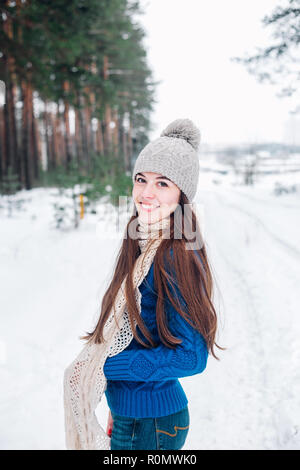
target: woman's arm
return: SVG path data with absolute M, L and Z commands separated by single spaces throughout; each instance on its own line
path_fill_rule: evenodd
M 107 379 L 112 380 L 143 381 L 154 381 L 169 380 L 194 375 L 202 372 L 206 367 L 208 354 L 206 345 L 200 333 L 194 332 L 192 342 L 189 338 L 178 335 L 175 336 L 183 338 L 183 342 L 174 349 L 171 349 L 162 344 L 155 348 L 147 349 L 146 348 L 135 350 L 136 349 L 125 350 L 115 356 L 107 358 L 104 367 L 104 373 Z

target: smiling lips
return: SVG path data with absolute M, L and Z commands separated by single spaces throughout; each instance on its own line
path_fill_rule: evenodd
M 140 205 L 142 208 L 144 210 L 148 212 L 152 211 L 153 210 L 154 210 L 160 206 L 155 206 L 151 204 L 144 203 L 140 203 Z

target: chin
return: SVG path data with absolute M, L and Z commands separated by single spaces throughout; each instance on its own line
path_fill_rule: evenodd
M 148 214 L 141 212 L 139 214 L 140 221 L 141 220 L 145 223 L 151 224 L 152 223 L 158 222 L 161 218 L 161 216 L 159 215 L 152 214 Z

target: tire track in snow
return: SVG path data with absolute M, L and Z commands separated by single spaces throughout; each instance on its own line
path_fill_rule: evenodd
M 300 251 L 296 248 L 288 243 L 284 240 L 279 237 L 273 232 L 263 223 L 259 217 L 235 204 L 224 201 L 219 193 L 215 193 L 217 197 L 221 204 L 234 209 L 249 217 L 255 221 L 273 240 L 279 244 L 291 255 L 300 257 Z
M 232 308 L 232 316 L 231 320 L 232 326 L 235 330 L 233 335 L 239 338 L 239 349 L 234 348 L 234 351 L 239 351 L 240 357 L 232 357 L 233 361 L 237 366 L 235 371 L 238 375 L 233 378 L 232 384 L 235 395 L 235 407 L 240 409 L 240 421 L 239 426 L 243 423 L 247 431 L 239 438 L 244 441 L 243 446 L 254 449 L 257 448 L 265 449 L 271 447 L 270 436 L 265 436 L 264 431 L 266 424 L 270 419 L 266 394 L 263 391 L 265 387 L 266 377 L 266 369 L 265 354 L 263 346 L 264 341 L 259 316 L 259 310 L 252 287 L 243 271 L 243 265 L 240 270 L 233 261 L 232 251 L 226 246 L 224 246 L 224 239 L 228 241 L 229 237 L 224 236 L 221 243 L 216 243 L 216 248 L 220 256 L 224 261 L 223 265 L 227 267 L 229 274 L 232 278 L 232 284 L 236 286 L 237 297 L 237 302 Z M 244 423 L 248 418 L 249 408 L 253 410 L 250 422 Z M 226 218 L 228 218 L 228 208 L 224 213 Z M 214 233 L 220 233 L 217 226 Z M 215 199 L 214 205 L 220 203 Z M 213 214 L 220 211 L 211 211 L 212 215 Z M 230 353 L 230 344 L 228 350 Z M 238 315 L 243 312 L 243 315 Z
M 243 192 L 236 189 L 232 189 L 232 192 L 246 198 L 251 201 L 259 202 L 260 204 L 269 205 L 273 207 L 274 209 L 274 202 L 270 200 L 262 198 L 257 197 Z M 281 208 L 285 208 L 297 210 L 299 211 L 300 207 L 300 205 L 298 204 L 289 204 L 285 202 L 277 201 L 280 203 L 278 204 Z
M 244 316 L 235 315 L 235 304 L 229 299 L 230 312 L 233 332 L 233 337 L 240 335 L 246 346 L 239 344 L 240 363 L 242 364 L 242 358 L 246 358 L 244 366 L 253 375 L 254 381 L 250 381 L 251 386 L 247 392 L 244 384 L 249 385 L 248 381 L 243 380 L 243 370 L 241 374 L 244 389 L 238 390 L 238 383 L 232 382 L 233 390 L 236 390 L 235 405 L 243 411 L 242 394 L 245 394 L 245 401 L 253 407 L 249 425 L 254 437 L 245 432 L 243 439 L 252 448 L 255 440 L 255 448 L 272 449 L 281 447 L 283 442 L 283 433 L 282 429 L 286 428 L 289 436 L 294 432 L 289 415 L 281 404 L 286 398 L 286 393 L 284 382 L 287 378 L 288 387 L 292 386 L 292 377 L 288 369 L 281 369 L 284 361 L 279 364 L 272 359 L 272 351 L 277 352 L 277 345 L 281 343 L 282 334 L 288 342 L 289 335 L 289 327 L 280 318 L 280 307 L 276 316 L 271 315 L 273 304 L 262 288 L 268 282 L 268 278 L 260 277 L 254 257 L 252 270 L 251 252 L 247 257 L 246 250 L 238 239 L 238 233 L 242 220 L 238 221 L 236 234 L 227 222 L 235 219 L 229 214 L 234 210 L 236 214 L 242 213 L 251 224 L 245 225 L 246 233 L 253 231 L 253 224 L 264 225 L 259 218 L 235 205 L 228 202 L 217 193 L 209 192 L 207 198 L 209 218 L 209 228 L 210 238 L 214 240 L 217 252 L 224 261 L 220 266 L 223 271 L 222 276 L 232 277 L 232 284 L 237 284 L 239 293 L 235 296 L 234 290 L 230 290 L 241 306 L 240 312 L 244 311 Z M 286 243 L 280 240 L 280 244 L 270 229 L 262 231 L 262 235 L 266 235 L 277 244 L 262 241 L 260 248 L 269 245 L 271 251 L 262 252 L 263 262 L 272 265 L 276 263 L 276 246 L 286 249 Z M 292 348 L 283 344 L 281 348 L 283 358 L 288 356 Z M 285 272 L 291 265 L 288 257 L 279 278 L 286 277 Z M 268 331 L 266 318 L 275 321 L 270 332 Z M 283 284 L 288 288 L 293 289 L 295 279 L 293 275 L 289 279 L 293 284 Z M 294 248 L 290 246 L 289 253 L 295 257 Z M 256 399 L 249 401 L 249 397 L 254 391 Z M 239 358 L 233 357 L 234 365 L 239 363 Z M 295 396 L 293 396 L 291 406 L 295 406 Z M 277 375 L 276 370 L 281 375 L 281 381 Z M 237 256 L 233 255 L 237 248 Z M 278 296 L 280 305 L 282 299 Z M 226 273 L 224 267 L 229 268 Z M 273 292 L 268 290 L 269 296 Z M 251 349 L 247 355 L 247 348 Z M 245 410 L 246 416 L 250 412 Z M 236 422 L 237 428 L 241 424 Z M 265 347 L 268 354 L 263 351 Z M 271 340 L 267 333 L 271 334 Z M 237 264 L 242 266 L 241 270 Z M 257 367 L 252 366 L 256 363 Z

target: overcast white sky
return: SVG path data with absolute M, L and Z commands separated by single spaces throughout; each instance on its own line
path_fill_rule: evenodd
M 289 111 L 295 107 L 295 99 L 276 98 L 279 87 L 258 83 L 255 77 L 249 74 L 245 66 L 231 62 L 230 58 L 234 56 L 244 57 L 246 53 L 252 54 L 256 52 L 256 48 L 270 44 L 272 29 L 263 26 L 261 21 L 264 15 L 271 13 L 276 5 L 285 4 L 283 0 L 140 0 L 146 14 L 139 16 L 139 21 L 145 29 L 147 36 L 144 42 L 148 52 L 148 62 L 154 73 L 154 79 L 163 81 L 157 88 L 156 97 L 157 103 L 152 117 L 155 128 L 149 139 L 157 137 L 165 126 L 175 119 L 185 117 L 192 119 L 200 128 L 203 142 L 210 144 L 271 141 L 296 143 L 297 127 L 300 140 L 300 123 L 291 122 Z

